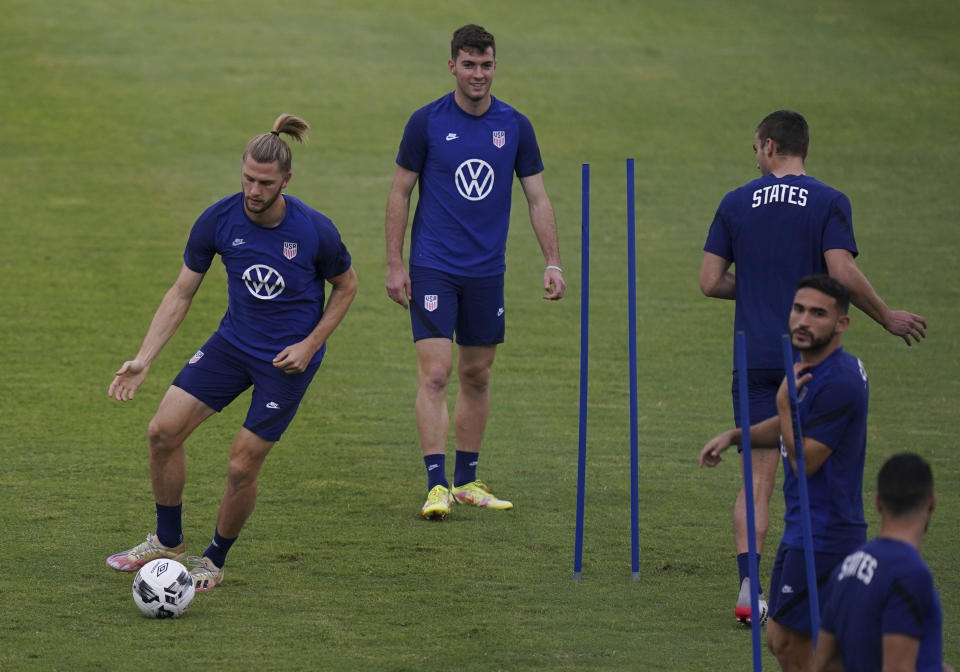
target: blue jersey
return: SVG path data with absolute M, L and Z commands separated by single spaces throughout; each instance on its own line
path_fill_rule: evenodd
M 409 263 L 467 277 L 485 277 L 505 273 L 505 253 L 510 214 L 513 174 L 522 178 L 542 172 L 543 166 L 534 131 L 528 119 L 508 105 L 492 97 L 489 109 L 479 117 L 469 114 L 459 107 L 452 92 L 415 112 L 406 125 L 397 158 L 398 165 L 419 174 L 419 198 L 413 219 Z
M 834 635 L 843 658 L 846 672 L 873 672 L 882 668 L 882 639 L 885 634 L 905 635 L 920 641 L 916 668 L 917 672 L 942 672 L 942 613 L 939 598 L 929 569 L 914 547 L 901 541 L 881 537 L 871 541 L 845 559 L 831 577 L 830 599 L 823 605 L 821 627 Z
M 866 524 L 863 511 L 862 492 L 866 445 L 866 432 L 869 390 L 866 373 L 859 359 L 839 348 L 811 370 L 812 379 L 797 391 L 799 420 L 803 436 L 817 440 L 831 449 L 831 453 L 817 471 L 807 477 L 807 482 L 814 551 L 846 554 L 866 541 Z M 785 526 L 781 544 L 788 547 L 803 548 L 802 518 L 798 480 L 783 449 L 784 468 Z
M 735 265 L 736 299 L 734 330 L 745 332 L 749 368 L 782 368 L 781 334 L 787 333 L 789 315 L 798 280 L 807 275 L 827 273 L 824 252 L 831 249 L 846 249 L 856 255 L 858 251 L 854 239 L 850 201 L 844 194 L 808 176 L 787 175 L 781 178 L 768 174 L 728 193 L 720 203 L 709 231 L 704 250 L 730 261 Z
M 226 270 L 228 285 L 228 308 L 217 330 L 227 341 L 244 352 L 259 359 L 271 360 L 286 347 L 302 340 L 315 328 L 323 313 L 326 279 L 342 274 L 350 268 L 351 258 L 331 220 L 293 197 L 285 195 L 286 209 L 284 219 L 275 228 L 265 228 L 249 220 L 244 210 L 242 192 L 223 199 L 206 210 L 193 225 L 183 257 L 187 267 L 201 274 L 207 271 L 215 254 L 219 254 Z M 324 347 L 313 358 L 314 363 L 323 357 Z

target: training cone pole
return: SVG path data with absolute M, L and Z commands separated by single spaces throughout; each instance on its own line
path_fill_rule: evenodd
M 788 387 L 790 410 L 797 468 L 796 473 L 799 489 L 803 537 L 811 628 L 814 646 L 816 646 L 819 628 L 819 604 L 808 491 L 803 450 L 803 440 L 798 411 L 798 404 L 791 338 L 785 333 L 782 337 L 782 344 L 784 367 Z
M 579 412 L 578 473 L 573 579 L 579 581 L 582 573 L 583 540 L 584 528 L 585 477 L 586 459 L 588 355 L 589 315 L 589 204 L 590 164 L 582 164 L 582 173 L 581 213 L 582 219 L 581 268 L 581 316 Z
M 630 405 L 630 467 L 631 489 L 631 578 L 635 580 L 639 579 L 639 499 L 638 434 L 638 396 L 637 363 L 636 264 L 635 218 L 634 159 L 629 157 L 626 162 L 627 198 L 628 280 L 628 326 Z
M 755 521 L 755 505 L 753 489 L 749 404 L 746 347 L 746 339 L 743 331 L 737 331 L 735 335 L 735 368 L 737 372 L 738 396 L 742 432 L 741 447 L 748 541 L 753 665 L 753 669 L 758 672 L 762 669 L 761 652 L 761 626 L 756 616 L 759 612 L 759 573 L 758 569 Z

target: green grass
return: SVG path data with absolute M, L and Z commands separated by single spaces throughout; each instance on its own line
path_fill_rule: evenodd
M 731 622 L 735 574 L 729 515 L 738 477 L 732 460 L 714 472 L 696 468 L 698 447 L 728 423 L 732 304 L 702 298 L 695 282 L 706 230 L 722 194 L 753 177 L 752 128 L 767 113 L 782 106 L 801 110 L 813 126 L 808 172 L 846 192 L 852 199 L 861 266 L 889 304 L 923 313 L 931 322 L 928 341 L 908 349 L 857 312 L 844 343 L 867 364 L 872 392 L 865 501 L 871 502 L 875 470 L 893 451 L 916 449 L 932 460 L 938 485 L 938 510 L 924 548 L 943 600 L 945 657 L 960 662 L 960 576 L 955 563 L 960 481 L 954 426 L 960 389 L 960 237 L 956 232 L 960 89 L 959 10 L 955 3 L 835 2 L 765 5 L 737 2 L 490 2 L 469 7 L 434 1 L 257 3 L 7 0 L 0 32 L 0 195 L 5 279 L 0 290 L 0 669 L 128 669 L 140 660 L 187 669 L 528 670 L 749 670 L 750 634 Z M 217 264 L 133 404 L 117 405 L 104 394 L 115 369 L 135 352 L 159 299 L 176 275 L 188 228 L 207 204 L 237 189 L 242 146 L 283 111 L 298 114 L 314 125 L 308 145 L 294 148 L 293 193 L 335 220 L 352 252 L 362 287 L 296 420 L 265 464 L 257 509 L 231 555 L 224 586 L 198 598 L 182 621 L 161 623 L 141 619 L 129 595 L 131 577 L 106 570 L 104 556 L 136 541 L 153 525 L 144 429 L 170 379 L 216 326 L 224 308 L 224 275 Z M 545 178 L 559 221 L 569 297 L 556 305 L 540 300 L 541 259 L 518 188 L 508 251 L 508 339 L 498 352 L 481 474 L 518 505 L 509 513 L 458 509 L 446 524 L 417 520 L 425 484 L 412 413 L 416 369 L 407 316 L 384 296 L 383 213 L 402 127 L 412 111 L 453 87 L 445 64 L 451 30 L 471 20 L 487 26 L 498 38 L 499 69 L 493 92 L 533 119 L 547 167 Z M 641 581 L 630 582 L 624 157 L 637 161 Z M 580 272 L 580 165 L 592 163 L 591 326 L 588 482 L 583 581 L 571 581 L 576 481 Z M 184 531 L 193 552 L 207 544 L 223 484 L 227 447 L 246 410 L 242 399 L 202 427 L 189 442 Z M 766 576 L 781 524 L 774 523 L 763 569 Z

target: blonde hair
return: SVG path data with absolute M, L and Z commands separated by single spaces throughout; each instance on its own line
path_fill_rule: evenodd
M 280 133 L 285 133 L 298 142 L 303 143 L 310 126 L 306 121 L 290 114 L 282 114 L 275 121 L 271 132 L 258 135 L 250 140 L 244 152 L 242 160 L 245 161 L 248 157 L 259 163 L 269 163 L 278 162 L 281 172 L 285 173 L 290 172 L 292 161 L 292 152 L 287 142 L 280 138 Z

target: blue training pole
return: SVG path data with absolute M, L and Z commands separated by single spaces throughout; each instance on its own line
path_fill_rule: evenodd
M 634 159 L 629 157 L 626 162 L 627 196 L 628 279 L 628 332 L 629 354 L 630 418 L 631 536 L 631 578 L 635 580 L 639 579 L 639 545 L 638 478 L 638 401 L 637 360 L 636 269 Z
M 737 331 L 735 335 L 735 365 L 737 376 L 742 434 L 741 442 L 748 542 L 753 660 L 753 669 L 758 672 L 762 669 L 760 624 L 759 613 L 759 581 L 756 550 L 755 507 L 753 491 L 752 464 L 750 433 L 750 425 L 746 347 L 746 339 L 743 331 Z
M 577 504 L 573 580 L 580 580 L 582 568 L 584 516 L 586 451 L 587 413 L 588 349 L 589 317 L 589 188 L 590 184 L 589 164 L 582 164 L 582 175 L 581 213 L 582 221 L 581 264 L 581 312 L 579 432 Z
M 803 443 L 802 432 L 799 420 L 797 394 L 793 362 L 793 354 L 790 336 L 784 333 L 782 340 L 784 367 L 788 388 L 797 470 L 796 474 L 799 487 L 806 573 L 808 588 L 808 598 L 813 642 L 816 647 L 819 627 L 819 606 L 817 582 L 807 482 L 803 452 Z

